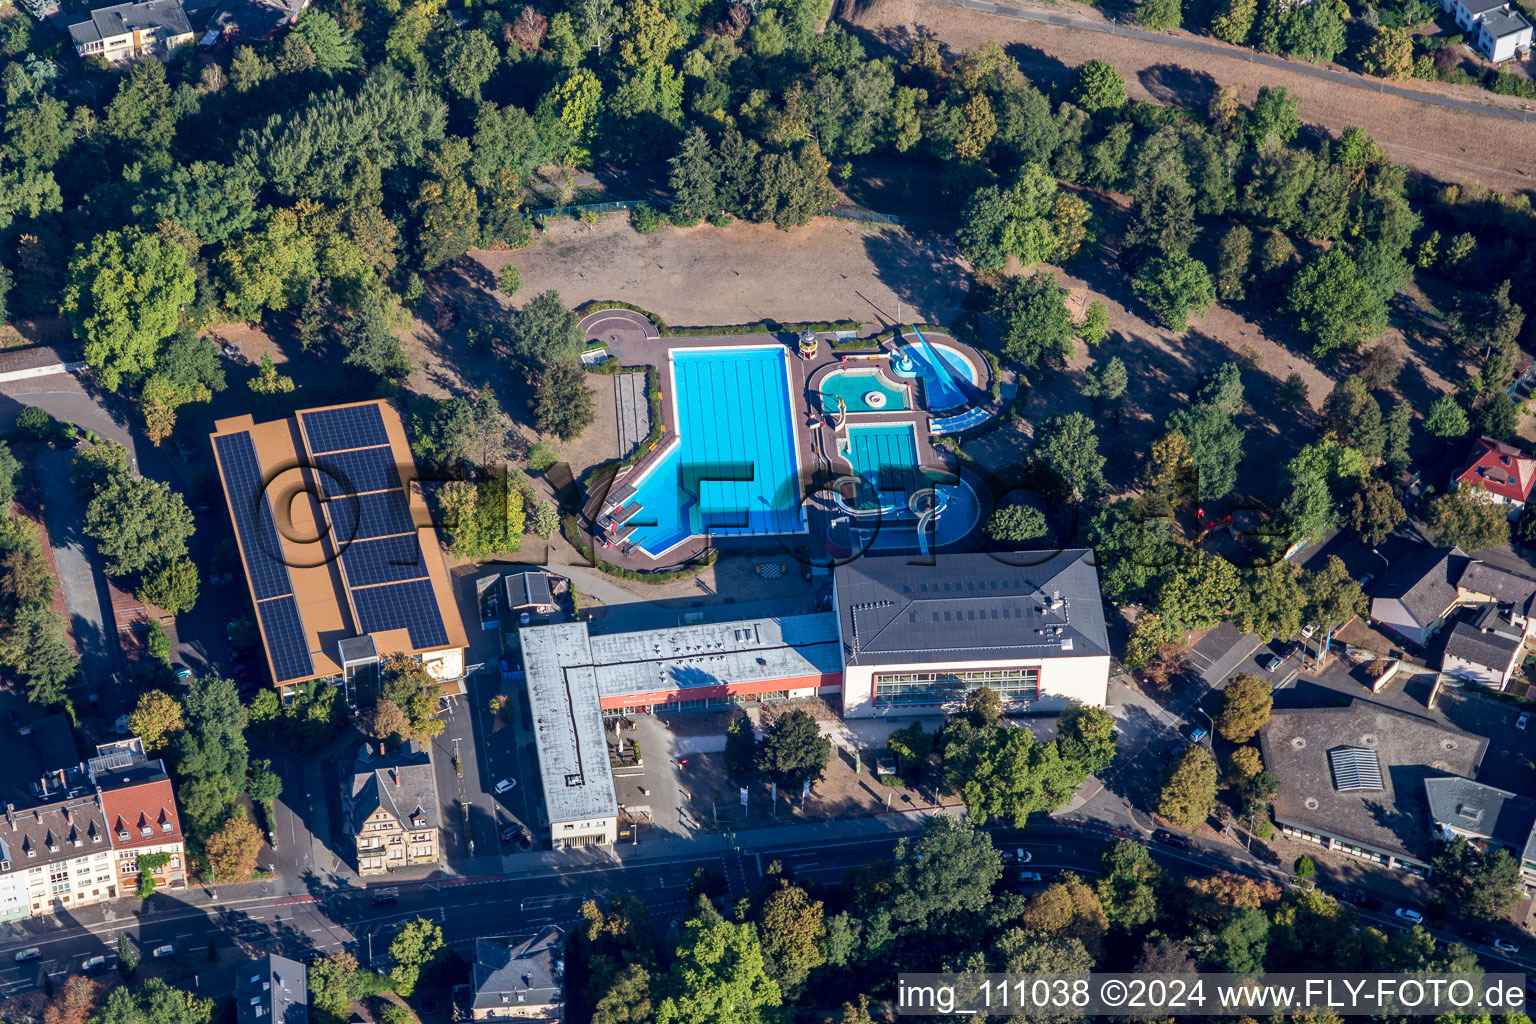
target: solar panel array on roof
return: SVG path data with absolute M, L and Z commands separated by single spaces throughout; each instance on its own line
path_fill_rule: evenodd
M 288 566 L 282 560 L 282 550 L 253 441 L 247 432 L 215 437 L 215 446 L 252 591 L 258 601 L 293 593 Z
M 294 596 L 286 596 L 258 603 L 257 607 L 277 683 L 313 675 L 313 663 L 307 647 L 302 621 Z
M 359 495 L 347 495 L 325 503 L 337 543 L 413 533 L 416 529 L 407 499 L 401 490 L 391 490 Z
M 341 556 L 348 583 L 353 588 L 425 578 L 428 574 L 419 542 L 413 534 L 354 542 L 344 548 Z
M 402 483 L 391 447 L 386 445 L 322 456 L 314 460 L 320 487 L 325 499 L 402 487 Z
M 1355 747 L 1338 747 L 1329 751 L 1328 756 L 1336 790 L 1341 791 L 1384 790 L 1384 783 L 1378 756 L 1374 750 Z
M 359 626 L 362 633 L 374 633 L 401 628 L 407 629 L 412 648 L 425 649 L 445 645 L 448 641 L 448 636 L 430 579 L 412 581 L 352 590 L 359 618 Z
M 311 454 L 316 455 L 353 449 L 389 445 L 389 440 L 378 405 L 367 404 L 302 413 L 301 418 L 307 445 Z

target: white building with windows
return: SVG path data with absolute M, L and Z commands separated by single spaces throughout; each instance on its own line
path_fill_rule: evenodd
M 843 665 L 843 716 L 849 718 L 924 714 L 960 706 L 971 691 L 985 686 L 999 693 L 1009 711 L 1059 712 L 1074 704 L 1102 706 L 1106 703 L 1110 655 L 1099 585 L 1090 549 L 1073 549 L 1057 552 L 973 553 L 937 556 L 928 565 L 906 556 L 863 557 L 838 567 L 833 578 Z
M 1496 64 L 1512 59 L 1520 58 L 1531 50 L 1533 29 L 1531 25 L 1508 0 L 1440 0 L 1442 8 L 1451 15 L 1466 33 L 1469 41 L 1492 62 Z
M 20 811 L 8 804 L 0 832 L 10 857 L 0 864 L 0 874 L 14 875 L 11 886 L 24 887 L 27 916 L 44 916 L 118 898 L 117 876 L 112 844 L 99 793 L 93 796 L 72 798 Z

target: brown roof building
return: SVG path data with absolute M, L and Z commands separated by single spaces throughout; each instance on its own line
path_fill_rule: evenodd
M 137 890 L 141 881 L 141 856 L 145 858 L 143 868 L 148 871 L 156 886 L 180 887 L 185 884 L 185 851 L 171 781 L 156 761 L 98 773 L 94 779 L 102 789 L 102 802 L 115 853 L 120 892 L 126 895 Z
M 372 673 L 380 658 L 400 653 L 418 658 L 433 677 L 447 684 L 462 679 L 467 640 L 398 412 L 387 401 L 375 401 L 300 411 L 285 419 L 256 424 L 250 415 L 218 421 L 212 442 L 272 678 L 281 689 L 315 678 L 352 682 L 359 672 Z
M 111 841 L 99 795 L 72 798 L 21 811 L 8 804 L 0 828 L 0 897 L 7 918 L 43 915 L 115 899 L 118 894 Z

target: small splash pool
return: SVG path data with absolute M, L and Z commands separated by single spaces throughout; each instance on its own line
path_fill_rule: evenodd
M 937 478 L 919 464 L 915 424 L 849 427 L 846 455 L 856 475 L 864 482 L 857 505 L 868 510 L 880 509 L 879 532 L 873 542 L 874 547 L 911 547 L 916 541 L 914 530 L 918 516 L 912 510 L 912 500 L 920 491 L 933 490 L 936 502 L 942 509 L 934 523 L 933 545 L 941 547 L 965 538 L 979 522 L 979 503 L 972 489 L 965 481 L 947 475 Z
M 964 382 L 975 388 L 979 379 L 978 371 L 964 354 L 946 345 L 927 343 L 912 335 L 903 335 L 903 342 L 891 362 L 892 373 L 897 377 L 920 380 L 925 404 L 930 411 L 936 412 L 958 407 L 965 403 L 965 393 L 955 382 Z M 935 365 L 935 360 L 943 366 Z
M 891 386 L 875 369 L 858 369 L 854 370 L 838 370 L 828 374 L 822 381 L 821 390 L 823 409 L 830 414 L 837 411 L 837 400 L 841 396 L 848 412 L 899 411 L 908 409 L 906 389 Z

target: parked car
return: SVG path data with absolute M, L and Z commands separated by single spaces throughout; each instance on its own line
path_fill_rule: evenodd
M 371 902 L 375 905 L 393 904 L 398 900 L 399 892 L 397 888 L 390 887 L 377 890 L 372 895 Z
M 494 791 L 498 795 L 506 793 L 517 786 L 517 780 L 510 778 L 506 778 L 495 784 Z
M 532 848 L 533 840 L 531 833 L 523 826 L 513 822 L 502 829 L 501 836 L 501 842 L 514 845 L 521 849 L 526 850 Z
M 1360 898 L 1355 902 L 1360 906 L 1368 910 L 1375 911 L 1380 911 L 1383 905 L 1379 899 L 1368 895 L 1362 894 Z
M 1190 844 L 1188 838 L 1164 829 L 1157 829 L 1152 836 L 1152 841 L 1180 848 L 1188 848 Z
M 1502 952 L 1514 954 L 1519 952 L 1519 946 L 1501 938 L 1496 938 L 1492 944 L 1494 948 Z
M 1205 739 L 1208 734 L 1208 730 L 1203 727 L 1195 727 L 1190 734 L 1190 741 L 1193 743 L 1198 743 Z
M 18 952 L 14 957 L 14 961 L 18 963 L 39 959 L 41 955 L 40 949 L 36 947 L 31 947 Z
M 87 973 L 102 969 L 106 967 L 108 963 L 107 959 L 103 954 L 83 959 L 80 969 L 82 973 Z
M 176 679 L 185 681 L 190 679 L 193 674 L 191 669 L 184 665 L 177 665 L 174 671 Z
M 1300 635 L 1305 639 L 1310 639 L 1314 634 L 1316 630 L 1316 626 L 1312 624 L 1307 624 L 1301 631 Z
M 309 949 L 298 955 L 297 959 L 306 966 L 312 965 L 322 959 L 323 955 L 319 950 Z
M 1021 871 L 1018 876 L 1019 881 L 1026 882 L 1038 883 L 1043 881 L 1043 877 L 1040 872 L 1032 871 Z
M 1272 654 L 1262 659 L 1259 663 L 1261 668 L 1266 672 L 1273 673 L 1281 667 L 1283 660 L 1278 654 Z
M 1423 918 L 1423 914 L 1419 911 L 1411 908 L 1400 907 L 1395 909 L 1394 916 L 1411 924 L 1418 924 L 1422 922 Z
M 1530 717 L 1530 712 L 1524 712 L 1520 714 L 1515 723 L 1515 729 L 1524 731 L 1529 723 Z
M 1014 848 L 1014 849 L 1002 851 L 1002 859 L 1005 864 L 1026 864 L 1032 862 L 1032 853 L 1022 848 Z
M 1180 741 L 1169 746 L 1166 752 L 1170 757 L 1177 757 L 1181 755 L 1190 747 L 1190 743 L 1184 741 Z
M 1374 573 L 1366 573 L 1357 581 L 1362 589 L 1368 586 L 1374 581 L 1375 577 Z
M 154 948 L 152 955 L 153 958 L 158 959 L 166 958 L 174 956 L 177 952 L 173 944 L 165 944 Z

